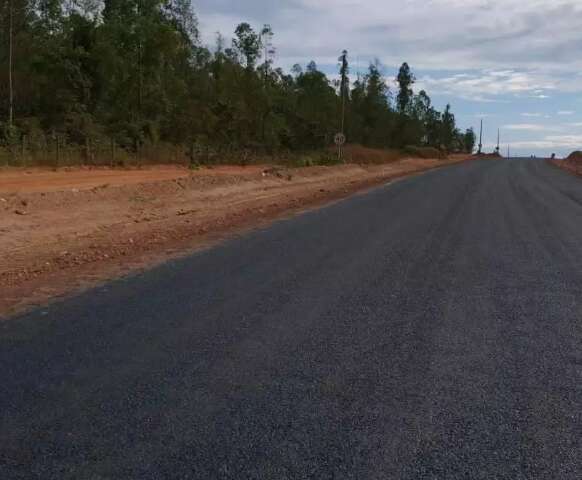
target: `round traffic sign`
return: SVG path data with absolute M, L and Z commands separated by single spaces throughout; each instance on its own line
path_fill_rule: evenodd
M 344 134 L 342 133 L 337 133 L 334 138 L 334 141 L 337 146 L 341 146 L 345 144 L 346 142 L 346 138 Z

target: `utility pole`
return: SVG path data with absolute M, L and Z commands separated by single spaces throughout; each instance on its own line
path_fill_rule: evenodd
M 497 140 L 496 153 L 499 154 L 500 154 L 500 130 L 498 127 L 498 135 Z
M 481 119 L 480 135 L 479 146 L 478 154 L 480 155 L 482 153 L 482 149 L 483 145 L 482 145 L 483 127 L 483 119 Z
M 10 130 L 12 130 L 14 113 L 13 114 L 14 106 L 13 83 L 13 18 L 13 0 L 9 0 L 8 9 L 9 7 L 9 70 L 8 74 L 9 86 L 9 117 L 8 122 Z

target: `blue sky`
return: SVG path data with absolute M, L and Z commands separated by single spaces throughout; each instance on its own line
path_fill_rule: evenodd
M 390 88 L 399 65 L 405 60 L 410 64 L 418 79 L 415 91 L 425 88 L 439 109 L 451 102 L 460 127 L 478 127 L 482 117 L 485 124 L 484 144 L 490 151 L 496 142 L 497 128 L 501 129 L 503 151 L 510 145 L 515 154 L 564 155 L 582 146 L 582 1 L 573 0 L 193 0 L 199 20 L 203 41 L 212 46 L 217 31 L 228 37 L 239 22 L 246 21 L 257 27 L 269 22 L 275 31 L 276 64 L 288 70 L 295 62 L 304 65 L 314 59 L 321 69 L 332 76 L 337 70 L 337 57 L 344 47 L 350 52 L 353 74 L 365 70 L 367 63 L 376 58 L 382 63 Z

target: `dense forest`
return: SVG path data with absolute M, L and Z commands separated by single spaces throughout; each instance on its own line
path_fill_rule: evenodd
M 319 150 L 330 145 L 337 131 L 344 131 L 349 142 L 372 147 L 391 148 L 432 147 L 445 151 L 472 151 L 475 143 L 474 131 L 459 132 L 449 105 L 444 112 L 436 111 L 426 91 L 414 92 L 415 76 L 405 62 L 397 73 L 394 93 L 389 87 L 379 62 L 372 63 L 366 73 L 353 80 L 347 50 L 340 53 L 337 79 L 329 79 L 313 61 L 306 66 L 295 65 L 289 73 L 275 66 L 275 34 L 269 25 L 255 28 L 245 22 L 237 26 L 230 43 L 218 33 L 214 47 L 204 47 L 200 41 L 197 18 L 189 0 L 2 0 L 0 15 L 0 148 L 12 152 L 47 149 L 53 144 L 86 146 L 107 145 L 130 152 L 157 145 L 184 146 L 216 152 Z

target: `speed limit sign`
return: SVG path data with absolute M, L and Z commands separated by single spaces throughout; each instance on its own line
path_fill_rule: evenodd
M 346 142 L 346 138 L 344 134 L 342 133 L 337 133 L 334 138 L 334 141 L 337 146 L 343 146 Z

